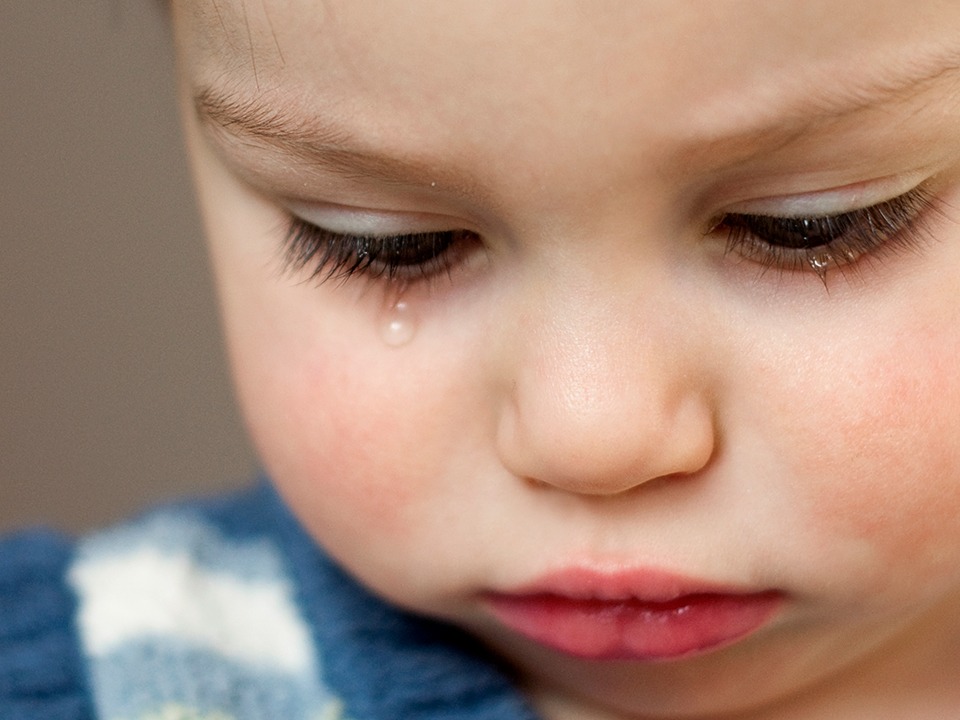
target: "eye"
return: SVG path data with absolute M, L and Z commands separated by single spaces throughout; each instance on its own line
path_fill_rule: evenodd
M 835 268 L 842 270 L 866 257 L 877 257 L 883 252 L 917 248 L 923 238 L 923 220 L 935 207 L 935 198 L 923 185 L 904 194 L 878 204 L 841 213 L 808 217 L 786 217 L 733 213 L 723 216 L 713 231 L 726 233 L 726 252 L 781 271 L 812 271 L 824 279 L 829 270 Z
M 308 271 L 311 278 L 323 282 L 334 280 L 344 281 L 354 276 L 391 281 L 409 281 L 425 280 L 450 270 L 461 260 L 468 249 L 480 243 L 477 233 L 462 229 L 391 235 L 353 235 L 331 231 L 293 216 L 290 222 L 284 242 L 284 265 L 291 272 Z

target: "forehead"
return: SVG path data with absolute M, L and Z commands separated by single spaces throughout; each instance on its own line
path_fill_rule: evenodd
M 643 137 L 647 151 L 678 147 L 678 138 L 707 139 L 740 135 L 747 153 L 755 141 L 753 130 L 775 125 L 789 137 L 796 129 L 777 119 L 790 114 L 808 119 L 822 106 L 828 114 L 837 94 L 856 100 L 857 93 L 900 92 L 960 63 L 960 4 L 952 0 L 711 0 L 627 0 L 602 3 L 578 0 L 174 0 L 175 22 L 182 68 L 193 91 L 215 88 L 234 96 L 257 97 L 276 107 L 293 108 L 302 118 L 334 115 L 370 142 L 390 145 L 404 155 L 403 145 L 448 157 L 458 150 L 505 164 L 512 148 L 547 159 L 559 148 L 588 147 L 592 157 L 614 157 Z
M 883 61 L 883 54 L 914 45 L 934 46 L 956 38 L 960 6 L 950 0 L 781 0 L 773 4 L 765 0 L 629 0 L 601 3 L 571 0 L 339 0 L 175 0 L 179 27 L 187 33 L 191 64 L 214 72 L 261 73 L 266 82 L 285 71 L 317 83 L 352 80 L 400 91 L 448 90 L 451 80 L 476 82 L 456 88 L 461 95 L 492 87 L 521 88 L 538 97 L 562 85 L 570 97 L 581 91 L 636 86 L 639 92 L 678 90 L 727 84 L 727 79 L 761 78 L 783 68 L 811 71 L 860 57 L 861 65 Z

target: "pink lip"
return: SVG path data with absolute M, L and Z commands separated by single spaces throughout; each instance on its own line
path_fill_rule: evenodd
M 608 573 L 579 568 L 573 568 L 548 575 L 532 584 L 507 593 L 488 593 L 485 598 L 493 614 L 508 628 L 547 647 L 575 657 L 598 660 L 666 660 L 689 656 L 728 645 L 756 631 L 768 621 L 784 599 L 777 591 L 747 592 L 733 588 L 695 581 L 654 570 Z

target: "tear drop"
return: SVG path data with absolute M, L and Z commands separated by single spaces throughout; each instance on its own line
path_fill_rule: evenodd
M 387 309 L 383 316 L 380 329 L 382 339 L 389 347 L 400 347 L 410 342 L 416 333 L 417 323 L 413 312 L 406 300 L 398 300 Z
M 826 282 L 826 275 L 832 264 L 833 260 L 831 256 L 827 253 L 819 253 L 811 256 L 807 259 L 809 267 L 820 277 L 821 281 Z

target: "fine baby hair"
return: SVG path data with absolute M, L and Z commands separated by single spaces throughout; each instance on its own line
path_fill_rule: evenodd
M 164 508 L 76 541 L 32 533 L 7 541 L 0 579 L 11 596 L 26 578 L 58 599 L 49 618 L 28 621 L 70 659 L 58 692 L 41 690 L 49 669 L 33 665 L 30 683 L 2 683 L 3 668 L 37 649 L 0 650 L 0 708 L 56 702 L 63 718 L 471 718 L 759 720 L 860 719 L 944 720 L 960 715 L 960 377 L 955 371 L 960 349 L 960 4 L 943 0 L 615 1 L 172 0 L 170 12 L 186 143 L 209 244 L 238 400 L 265 474 L 244 493 Z

